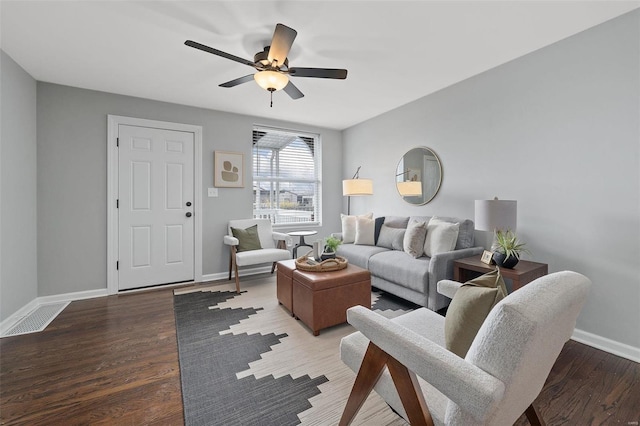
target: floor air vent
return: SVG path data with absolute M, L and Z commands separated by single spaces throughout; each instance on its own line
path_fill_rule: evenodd
M 20 320 L 12 327 L 3 334 L 2 337 L 13 336 L 41 331 L 45 329 L 70 302 L 62 302 L 60 303 L 56 303 L 41 305 Z

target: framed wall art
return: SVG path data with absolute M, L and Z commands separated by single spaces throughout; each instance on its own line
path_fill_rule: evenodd
M 244 188 L 244 154 L 236 152 L 214 151 L 214 187 Z

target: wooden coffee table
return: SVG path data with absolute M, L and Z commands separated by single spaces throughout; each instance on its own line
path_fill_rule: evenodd
M 311 329 L 314 336 L 319 335 L 319 330 L 346 322 L 346 310 L 352 306 L 361 305 L 371 309 L 371 285 L 370 274 L 368 270 L 349 264 L 346 268 L 338 271 L 324 272 L 308 272 L 295 269 L 292 274 L 292 311 L 294 316 L 299 319 Z

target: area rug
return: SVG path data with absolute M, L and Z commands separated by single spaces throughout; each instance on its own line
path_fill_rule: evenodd
M 293 319 L 286 309 L 277 303 L 274 276 L 243 281 L 243 293 L 237 296 L 231 285 L 203 286 L 175 291 L 174 303 L 185 421 L 185 425 L 258 425 L 337 424 L 356 375 L 339 360 L 339 340 L 353 331 L 352 326 L 345 324 L 324 330 L 316 338 L 302 322 Z M 394 425 L 406 424 L 373 392 L 353 424 L 367 424 Z M 389 318 L 414 309 L 416 305 L 375 291 L 372 295 L 372 308 Z

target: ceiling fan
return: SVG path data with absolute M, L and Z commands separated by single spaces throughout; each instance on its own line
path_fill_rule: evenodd
M 245 59 L 190 40 L 185 41 L 185 45 L 225 58 L 247 65 L 256 69 L 257 73 L 251 74 L 220 84 L 220 87 L 230 88 L 252 80 L 256 81 L 259 86 L 271 93 L 271 108 L 273 104 L 273 92 L 282 89 L 293 99 L 299 99 L 305 95 L 289 80 L 289 77 L 304 77 L 338 79 L 346 79 L 347 69 L 308 68 L 290 67 L 287 57 L 298 31 L 281 24 L 277 24 L 270 46 L 266 46 L 263 51 L 256 53 L 253 61 Z

